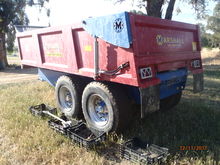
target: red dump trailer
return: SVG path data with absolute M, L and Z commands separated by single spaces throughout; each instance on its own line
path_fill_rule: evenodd
M 141 105 L 140 109 L 142 118 L 147 114 L 165 108 L 170 108 L 177 104 L 185 87 L 188 73 L 192 72 L 194 82 L 193 84 L 195 93 L 203 90 L 203 73 L 199 32 L 199 27 L 196 25 L 189 24 L 123 12 L 123 13 L 100 17 L 86 19 L 79 23 L 66 26 L 43 28 L 36 30 L 18 33 L 17 36 L 21 60 L 23 66 L 31 66 L 39 68 L 39 75 L 42 80 L 48 81 L 51 85 L 55 86 L 56 99 L 61 111 L 69 117 L 77 117 L 81 114 L 83 114 L 88 126 L 98 130 L 107 132 L 126 127 L 129 122 L 131 112 L 138 109 L 131 109 L 132 100 Z

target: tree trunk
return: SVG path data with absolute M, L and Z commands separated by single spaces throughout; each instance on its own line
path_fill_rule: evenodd
M 8 63 L 6 53 L 5 38 L 5 34 L 4 33 L 0 33 L 0 69 L 4 69 L 7 65 L 8 67 Z
M 163 3 L 164 5 L 164 0 L 147 0 L 146 3 L 147 1 L 146 12 L 147 10 L 147 15 L 150 16 L 157 17 L 161 18 L 162 14 L 162 10 L 161 10 Z
M 170 0 L 166 11 L 165 19 L 171 20 L 172 18 L 173 11 L 175 3 L 176 0 Z

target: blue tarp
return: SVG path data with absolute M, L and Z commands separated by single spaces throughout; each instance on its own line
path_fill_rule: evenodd
M 86 19 L 82 22 L 83 26 L 84 29 L 91 35 L 95 37 L 95 36 L 104 40 L 107 42 L 117 46 L 125 48 L 129 48 L 132 41 L 130 26 L 129 13 L 125 12 L 122 13 L 99 17 L 90 18 Z

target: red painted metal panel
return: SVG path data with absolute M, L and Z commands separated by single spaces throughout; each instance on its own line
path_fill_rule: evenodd
M 78 69 L 82 68 L 86 68 L 91 69 L 93 68 L 94 64 L 93 54 L 94 50 L 93 46 L 94 40 L 88 33 L 81 29 L 81 30 L 75 32 L 74 35 L 75 38 L 74 38 L 76 46 L 77 53 L 76 58 L 77 56 Z
M 159 65 L 158 66 L 158 72 L 167 71 L 168 70 L 172 70 L 180 68 L 186 67 L 186 62 L 184 61 L 179 61 L 175 62 L 176 61 L 168 63 L 163 63 Z
M 22 63 L 26 64 L 30 64 L 36 66 L 37 64 L 37 56 L 34 50 L 33 45 L 33 40 L 32 35 L 27 35 L 29 36 L 25 36 L 18 39 L 19 43 L 20 53 L 20 57 L 22 61 Z
M 190 65 L 193 59 L 201 59 L 200 49 L 201 50 L 199 37 L 198 26 L 190 24 L 182 23 L 173 21 L 165 20 L 157 18 L 130 14 L 130 18 L 133 41 L 135 67 L 137 70 L 137 79 L 139 87 L 147 87 L 151 85 L 150 82 L 154 81 L 153 85 L 157 84 L 161 81 L 156 81 L 154 77 L 149 80 L 141 80 L 139 72 L 139 68 L 142 68 L 150 66 L 152 68 L 153 76 L 156 73 L 165 71 L 174 70 L 179 68 L 186 67 L 194 73 L 202 73 L 202 68 L 193 69 Z
M 192 60 L 197 59 L 201 59 L 200 50 L 200 42 L 198 30 L 198 26 L 150 17 L 137 15 L 129 13 L 132 37 L 132 43 L 130 48 L 121 48 L 108 43 L 98 38 L 99 46 L 99 69 L 107 71 L 114 70 L 122 64 L 129 62 L 129 66 L 121 71 L 117 75 L 111 76 L 100 74 L 99 80 L 111 81 L 141 87 L 146 87 L 160 83 L 160 80 L 155 77 L 156 73 L 186 67 L 196 73 L 202 72 L 202 68 L 192 68 L 191 65 Z M 90 77 L 94 77 L 94 38 L 87 33 L 79 24 L 76 24 L 67 26 L 46 28 L 22 33 L 17 35 L 22 62 L 22 64 L 64 72 Z M 152 67 L 153 77 L 147 80 L 141 80 L 139 70 L 143 67 L 147 67 L 148 66 Z
M 64 42 L 65 38 L 63 38 L 62 31 L 58 31 L 47 34 L 41 34 L 37 37 L 39 37 L 41 54 L 42 61 L 42 65 L 47 66 L 55 66 L 63 68 L 68 68 L 67 63 L 67 56 L 64 52 Z
M 181 52 L 189 52 L 196 51 L 200 50 L 198 36 L 198 31 L 197 26 L 189 24 L 187 24 L 155 18 L 143 16 L 133 15 L 132 25 L 133 23 L 135 26 L 135 32 L 133 32 L 133 37 L 134 35 L 136 39 L 135 39 L 137 47 L 138 54 L 136 55 L 147 55 L 152 56 L 152 53 L 156 53 Z
M 192 32 L 181 32 L 176 30 L 170 29 L 161 29 L 152 27 L 148 27 L 144 26 L 140 27 L 138 25 L 137 29 L 138 33 L 142 34 L 140 35 L 137 34 L 138 48 L 139 55 L 148 55 L 150 51 L 152 53 L 159 52 L 157 53 L 171 52 L 175 52 L 192 51 L 192 45 L 193 41 L 194 41 Z

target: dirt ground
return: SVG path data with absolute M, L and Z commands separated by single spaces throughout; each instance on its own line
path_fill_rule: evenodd
M 37 74 L 37 70 L 36 68 L 20 69 L 12 68 L 8 68 L 3 71 L 0 71 L 0 85 L 12 83 L 16 83 L 20 82 L 27 81 L 37 80 L 38 78 Z
M 17 57 L 8 57 L 8 62 L 11 67 L 9 67 L 4 70 L 0 70 L 0 85 L 13 83 L 17 83 L 19 82 L 28 81 L 37 80 L 38 78 L 37 73 L 37 69 L 35 68 L 29 68 L 21 69 L 20 66 L 20 62 L 19 57 L 15 56 Z
M 220 64 L 220 49 L 216 48 L 215 49 L 211 49 L 203 48 L 201 52 L 202 59 L 203 61 L 203 65 L 210 65 L 215 66 Z

